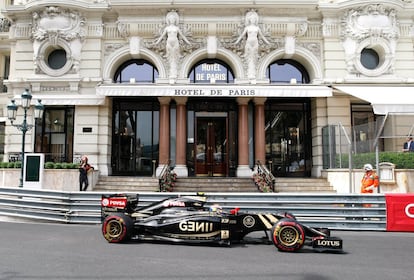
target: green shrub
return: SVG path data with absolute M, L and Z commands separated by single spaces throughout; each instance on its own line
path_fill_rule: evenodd
M 54 169 L 54 163 L 52 162 L 47 162 L 44 164 L 44 168 L 47 169 Z
M 69 169 L 70 167 L 70 163 L 68 163 L 64 162 L 66 163 L 61 163 L 61 168 L 64 169 Z M 56 169 L 56 166 L 55 167 Z
M 79 167 L 79 163 L 59 163 L 49 162 L 45 162 L 44 167 L 46 169 L 78 169 Z M 0 168 L 21 168 L 22 164 L 21 161 L 16 161 L 18 162 L 0 162 Z
M 379 162 L 389 162 L 394 164 L 396 169 L 414 169 L 414 153 L 410 152 L 405 153 L 399 152 L 379 152 Z M 362 169 L 364 164 L 369 163 L 375 166 L 376 160 L 376 153 L 362 153 L 360 154 L 356 154 L 352 155 L 352 163 L 354 169 Z M 336 165 L 338 168 L 340 167 L 339 162 L 342 161 L 342 168 L 349 168 L 349 158 L 348 154 L 344 154 L 340 155 L 337 155 L 336 160 Z
M 79 163 L 68 163 L 69 168 L 68 166 L 68 168 L 73 169 L 78 169 L 80 165 Z

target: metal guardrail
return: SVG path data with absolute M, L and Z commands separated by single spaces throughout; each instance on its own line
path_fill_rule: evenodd
M 327 227 L 338 230 L 361 230 L 386 231 L 386 211 L 385 198 L 383 194 L 362 195 L 358 194 L 300 194 L 288 193 L 284 194 L 278 193 L 206 193 L 208 204 L 219 204 L 226 210 L 238 207 L 240 211 L 261 212 L 291 212 L 300 221 L 310 226 L 319 227 Z M 108 194 L 113 192 L 67 192 L 47 190 L 37 190 L 21 188 L 0 188 L 0 216 L 63 223 L 100 224 L 100 201 L 102 194 Z M 141 192 L 139 204 L 144 205 L 172 196 L 185 195 L 196 195 L 192 193 L 177 193 Z

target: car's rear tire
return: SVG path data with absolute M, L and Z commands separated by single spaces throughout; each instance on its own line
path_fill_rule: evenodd
M 102 232 L 105 239 L 110 243 L 118 243 L 127 241 L 130 239 L 132 230 L 132 222 L 131 218 L 121 213 L 114 213 L 114 214 L 107 216 L 104 220 L 102 224 Z
M 305 238 L 305 233 L 303 228 L 297 221 L 292 219 L 284 218 L 275 224 L 272 228 L 272 239 L 273 243 L 280 251 L 284 251 L 289 252 L 296 251 L 302 248 L 304 244 Z

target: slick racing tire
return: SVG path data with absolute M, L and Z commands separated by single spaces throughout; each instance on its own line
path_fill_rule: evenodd
M 110 243 L 117 243 L 124 242 L 129 240 L 131 236 L 132 226 L 132 222 L 131 218 L 121 213 L 114 213 L 114 214 L 107 216 L 104 220 L 102 224 L 102 232 L 105 239 Z
M 272 240 L 274 245 L 281 251 L 289 252 L 296 251 L 302 248 L 304 244 L 305 238 L 305 233 L 303 228 L 297 221 L 292 219 L 284 218 L 275 224 L 272 229 Z

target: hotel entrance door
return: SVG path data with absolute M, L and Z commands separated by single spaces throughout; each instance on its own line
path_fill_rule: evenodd
M 194 147 L 196 156 L 195 163 L 195 172 L 196 176 L 227 176 L 228 172 L 228 161 L 227 157 L 228 153 L 227 136 L 227 117 L 198 117 L 196 123 L 196 139 Z

